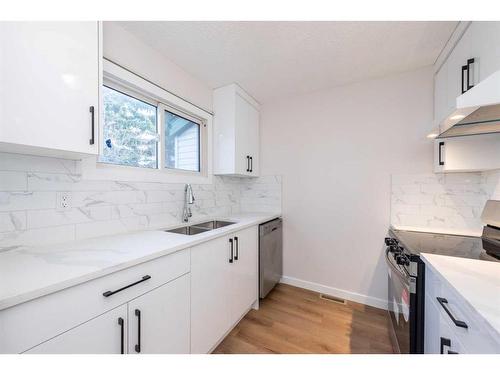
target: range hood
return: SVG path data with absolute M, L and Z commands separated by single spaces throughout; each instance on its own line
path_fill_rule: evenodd
M 447 129 L 436 138 L 444 138 L 493 133 L 500 133 L 500 71 L 497 71 L 456 99 L 456 110 L 440 124 L 440 129 Z

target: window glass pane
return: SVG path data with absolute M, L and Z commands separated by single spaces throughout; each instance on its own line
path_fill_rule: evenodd
M 99 161 L 110 163 L 149 168 L 157 168 L 157 108 L 152 105 L 115 90 L 108 87 L 104 86 L 102 91 L 104 108 L 103 135 L 104 140 L 102 154 Z
M 179 169 L 200 172 L 200 125 L 194 122 L 170 112 L 165 111 L 165 164 L 166 168 Z

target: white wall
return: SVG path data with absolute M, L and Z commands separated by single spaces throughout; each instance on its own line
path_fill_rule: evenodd
M 113 22 L 104 22 L 103 39 L 103 51 L 104 57 L 142 76 L 163 87 L 163 88 L 204 109 L 210 111 L 212 110 L 212 89 L 200 81 L 190 75 L 185 71 L 156 50 L 147 45 L 136 37 Z
M 432 124 L 433 96 L 432 68 L 425 68 L 417 71 L 327 90 L 263 105 L 261 132 L 263 174 L 283 175 L 282 200 L 284 220 L 284 279 L 299 285 L 319 289 L 341 296 L 382 307 L 386 296 L 386 269 L 383 256 L 383 239 L 390 224 L 391 173 L 432 173 L 432 142 L 425 138 Z

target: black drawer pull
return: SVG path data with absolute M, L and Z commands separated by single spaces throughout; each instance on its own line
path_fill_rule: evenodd
M 233 239 L 229 239 L 230 247 L 230 254 L 229 263 L 233 263 L 234 255 L 233 257 L 234 250 Z
M 447 338 L 440 337 L 440 354 L 444 354 L 444 346 L 452 347 L 451 346 L 451 340 Z
M 247 155 L 246 157 L 247 159 L 247 167 L 246 172 L 250 172 L 250 156 Z
M 465 88 L 464 85 L 464 76 L 466 73 L 467 77 L 467 81 L 468 79 L 469 74 L 468 73 L 468 69 L 467 65 L 465 65 L 461 67 L 461 94 L 465 93 L 467 90 L 466 86 Z
M 238 237 L 234 237 L 235 249 L 235 253 L 234 260 L 238 260 L 239 254 L 239 248 Z
M 468 325 L 465 322 L 458 320 L 453 316 L 451 312 L 446 305 L 448 303 L 447 299 L 441 297 L 437 297 L 437 300 L 451 319 L 456 326 L 468 329 Z
M 137 316 L 138 322 L 138 340 L 136 345 L 135 346 L 135 351 L 138 353 L 142 352 L 141 351 L 141 312 L 139 309 L 135 309 L 135 316 Z
M 89 110 L 91 114 L 91 137 L 89 141 L 90 146 L 91 145 L 94 145 L 95 141 L 95 113 L 94 106 L 90 106 Z
M 144 275 L 141 280 L 137 281 L 126 286 L 121 288 L 114 291 L 107 291 L 103 293 L 104 298 L 105 297 L 108 297 L 124 290 L 131 287 L 148 280 L 152 277 L 148 275 Z
M 472 58 L 467 60 L 467 66 L 466 64 L 467 70 L 467 88 L 466 86 L 467 91 L 474 87 L 474 85 L 470 83 L 470 78 L 471 68 L 475 61 L 474 58 Z
M 442 150 L 445 144 L 445 142 L 439 142 L 438 159 L 438 163 L 440 166 L 445 165 L 445 161 L 444 163 L 442 156 Z
M 250 156 L 250 172 L 253 172 L 253 158 L 254 157 Z
M 120 349 L 121 347 L 120 353 L 123 354 L 124 354 L 124 321 L 122 317 L 118 318 L 118 323 L 120 326 L 120 334 L 121 339 Z

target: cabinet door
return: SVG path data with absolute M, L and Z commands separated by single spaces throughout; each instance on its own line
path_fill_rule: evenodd
M 110 311 L 76 327 L 29 350 L 24 353 L 30 354 L 118 354 L 126 352 L 127 344 L 127 305 L 122 305 Z
M 447 60 L 448 77 L 447 82 L 447 108 L 444 118 L 451 114 L 456 108 L 456 98 L 462 94 L 462 66 L 466 66 L 468 58 L 473 58 L 471 48 L 471 36 L 468 29 L 467 30 L 453 50 Z M 466 89 L 466 74 L 464 74 L 464 89 Z M 472 74 L 470 83 L 473 84 L 474 78 Z M 441 129 L 442 132 L 447 129 Z
M 230 249 L 229 238 L 225 236 L 191 248 L 191 353 L 208 353 L 231 327 L 229 297 L 231 287 L 231 268 L 234 263 L 230 263 Z
M 128 352 L 132 354 L 139 353 L 151 354 L 155 353 L 162 354 L 185 354 L 190 352 L 190 324 L 189 320 L 190 314 L 189 291 L 190 275 L 186 274 L 143 295 L 133 300 L 128 303 L 129 333 L 129 339 Z
M 471 23 L 467 31 L 470 36 L 470 55 L 477 60 L 475 72 L 478 75 L 475 84 L 483 80 L 493 73 L 500 69 L 500 48 L 498 47 L 500 44 L 500 22 L 490 22 L 476 21 Z
M 485 134 L 473 136 L 458 137 L 443 139 L 437 139 L 435 142 L 435 172 L 453 172 L 480 171 L 496 169 L 500 168 L 500 160 L 498 156 L 500 148 L 500 134 Z M 444 143 L 441 147 L 441 160 L 445 165 L 439 165 L 439 160 L 440 148 L 439 143 Z
M 466 352 L 462 344 L 458 340 L 446 322 L 442 319 L 442 315 L 433 301 L 428 294 L 426 294 L 425 301 L 425 315 L 424 350 L 425 354 L 465 354 Z
M 0 143 L 9 144 L 9 150 L 16 151 L 11 147 L 34 146 L 59 151 L 89 154 L 98 154 L 97 133 L 99 78 L 99 35 L 97 22 L 1 22 L 0 27 Z M 90 106 L 94 107 L 95 144 L 90 144 L 92 115 Z
M 239 174 L 253 176 L 257 176 L 259 168 L 259 112 L 254 106 L 237 93 L 236 95 L 236 110 L 235 114 L 236 134 L 236 173 Z M 252 157 L 250 164 L 248 164 L 247 157 Z
M 231 320 L 233 324 L 240 319 L 258 298 L 258 236 L 257 227 L 252 227 L 236 233 L 233 236 L 235 243 L 235 260 L 231 270 L 232 272 L 231 294 L 230 298 L 231 304 Z

